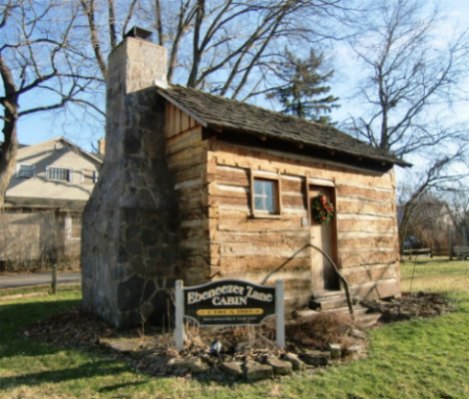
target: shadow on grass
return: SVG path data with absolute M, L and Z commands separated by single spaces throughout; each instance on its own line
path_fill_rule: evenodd
M 430 259 L 426 260 L 422 259 L 401 259 L 401 262 L 411 264 L 409 265 L 416 266 L 420 266 L 433 265 L 436 263 Z
M 77 367 L 60 369 L 61 370 L 52 370 L 29 373 L 7 377 L 0 378 L 0 388 L 3 389 L 24 385 L 31 386 L 47 383 L 59 383 L 71 380 L 86 378 L 92 378 L 102 376 L 114 375 L 128 370 L 126 366 L 122 364 L 116 364 L 116 362 L 112 360 L 101 360 L 83 364 Z M 119 389 L 118 385 L 116 388 L 109 387 L 108 390 Z
M 111 392 L 117 390 L 119 390 L 123 388 L 127 388 L 131 386 L 139 386 L 145 383 L 142 381 L 140 382 L 131 382 L 116 384 L 107 386 L 99 389 L 99 392 L 102 393 Z
M 54 346 L 50 344 L 39 342 L 24 335 L 25 329 L 37 321 L 45 319 L 78 304 L 80 300 L 59 300 L 47 297 L 43 300 L 17 304 L 0 304 L 0 370 L 10 370 L 8 376 L 0 377 L 0 390 L 16 388 L 22 385 L 34 386 L 46 383 L 60 383 L 73 380 L 110 376 L 129 371 L 129 367 L 125 364 L 87 351 L 89 358 L 80 356 L 80 350 Z M 64 350 L 68 352 L 66 356 L 67 360 L 63 361 L 63 356 L 59 356 L 56 360 L 49 359 L 56 362 L 52 370 L 44 370 L 44 366 L 39 358 L 40 365 L 31 357 L 52 356 Z M 140 383 L 130 382 L 115 384 L 102 388 L 102 392 L 110 392 L 131 385 L 136 385 Z M 66 364 L 78 354 L 76 361 L 81 364 L 73 367 Z M 41 370 L 35 371 L 36 366 Z M 64 366 L 60 367 L 62 361 Z
M 24 331 L 28 326 L 40 320 L 47 318 L 56 313 L 62 311 L 75 305 L 79 304 L 80 300 L 56 300 L 55 298 L 51 300 L 36 300 L 32 302 L 9 304 L 0 304 L 0 329 L 1 333 L 0 348 L 0 358 L 19 356 L 38 356 L 56 353 L 59 349 L 35 341 L 25 336 Z
M 0 370 L 10 370 L 9 375 L 5 377 L 0 377 L 0 389 L 10 389 L 22 385 L 32 386 L 47 382 L 58 383 L 86 378 L 92 380 L 97 377 L 111 376 L 123 372 L 132 370 L 136 360 L 131 356 L 100 347 L 93 348 L 63 346 L 38 341 L 23 334 L 29 327 L 40 320 L 44 320 L 56 314 L 63 312 L 79 304 L 80 300 L 58 300 L 52 297 L 46 297 L 39 300 L 35 299 L 24 303 L 0 303 Z M 102 393 L 114 391 L 129 386 L 144 384 L 144 382 L 119 382 L 100 388 Z M 203 383 L 215 380 L 222 385 L 231 385 L 235 382 L 218 376 L 194 375 L 196 379 Z M 48 361 L 55 362 L 52 370 L 45 370 L 41 357 L 52 356 Z M 75 356 L 79 365 L 70 367 L 70 363 Z M 152 378 L 166 378 L 172 376 L 152 376 Z M 142 370 L 143 374 L 151 375 L 146 370 Z M 64 350 L 65 356 L 68 360 L 64 360 Z M 55 361 L 54 355 L 58 355 Z

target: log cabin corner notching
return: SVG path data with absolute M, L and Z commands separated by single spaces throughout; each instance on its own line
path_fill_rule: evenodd
M 82 256 L 84 306 L 119 327 L 149 320 L 160 324 L 168 317 L 174 280 L 182 278 L 187 286 L 221 278 L 241 278 L 269 284 L 280 278 L 285 280 L 287 302 L 291 305 L 304 305 L 312 297 L 341 288 L 336 274 L 326 258 L 308 244 L 316 245 L 333 258 L 348 281 L 353 294 L 364 298 L 400 295 L 398 242 L 396 217 L 394 164 L 405 165 L 402 161 L 350 137 L 333 128 L 272 112 L 253 106 L 165 82 L 166 61 L 164 49 L 138 37 L 129 37 L 111 53 L 109 64 L 106 139 L 106 157 L 97 186 L 85 211 Z M 320 193 L 324 194 L 334 203 L 336 214 L 331 224 L 316 224 L 311 217 L 311 200 Z

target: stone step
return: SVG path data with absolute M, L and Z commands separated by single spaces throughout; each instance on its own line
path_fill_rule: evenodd
M 347 302 L 347 298 L 344 291 L 334 291 L 324 290 L 326 291 L 315 292 L 313 296 L 309 296 L 309 300 L 310 308 L 317 311 L 326 312 L 335 312 L 349 315 L 349 310 Z M 372 313 L 368 313 L 368 309 L 360 305 L 359 304 L 360 298 L 354 296 L 352 299 L 355 322 L 363 327 L 370 327 L 375 324 L 380 316 L 380 314 Z M 293 297 L 287 297 L 285 299 L 287 309 L 290 308 L 294 309 L 299 307 L 300 303 L 296 302 Z M 308 297 L 303 296 L 299 302 L 304 303 L 308 303 Z M 311 305 L 316 303 L 317 307 L 311 306 Z
M 349 310 L 347 301 L 345 291 L 333 290 L 325 290 L 323 291 L 317 292 L 309 299 L 310 308 L 317 311 L 342 313 L 349 315 Z M 368 309 L 360 305 L 358 297 L 353 297 L 352 299 L 355 321 L 359 325 L 366 328 L 376 324 L 381 314 L 369 313 Z M 286 298 L 286 302 L 288 303 L 290 298 Z M 311 305 L 316 303 L 317 307 L 311 306 Z
M 345 296 L 345 291 L 339 290 L 325 290 L 321 291 L 318 291 L 313 294 L 313 297 L 316 298 L 328 298 L 336 296 Z
M 347 300 L 344 298 L 335 298 L 333 299 L 322 300 L 318 303 L 320 304 L 320 309 L 323 310 L 335 309 L 338 308 L 347 307 Z
M 318 309 L 322 310 L 326 310 L 338 308 L 345 307 L 347 306 L 347 302 L 346 295 L 344 291 L 323 291 L 314 294 L 311 300 L 311 302 L 318 305 Z

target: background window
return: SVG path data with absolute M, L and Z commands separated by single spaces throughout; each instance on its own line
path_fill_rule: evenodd
M 97 178 L 98 176 L 97 171 L 86 169 L 84 169 L 83 172 L 83 182 L 86 184 L 93 184 L 97 182 Z
M 47 170 L 47 180 L 66 181 L 71 181 L 71 170 L 69 169 L 54 167 L 49 167 Z
M 254 209 L 257 211 L 264 211 L 270 214 L 279 214 L 279 205 L 278 196 L 279 198 L 278 181 L 276 180 L 254 178 Z
M 35 168 L 33 165 L 24 164 L 20 164 L 18 167 L 18 177 L 27 178 L 33 177 L 34 176 Z

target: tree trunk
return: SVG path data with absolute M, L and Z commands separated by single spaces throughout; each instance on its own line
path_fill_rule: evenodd
M 17 103 L 9 102 L 8 106 L 5 107 L 5 114 L 4 112 L 5 119 L 3 131 L 4 141 L 1 146 L 0 167 L 0 208 L 3 206 L 7 189 L 11 178 L 15 172 L 16 164 L 16 159 L 18 147 L 17 129 L 18 109 Z

